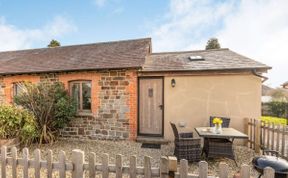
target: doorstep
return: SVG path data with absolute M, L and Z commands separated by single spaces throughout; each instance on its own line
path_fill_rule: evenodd
M 170 141 L 161 137 L 152 137 L 142 136 L 138 136 L 136 139 L 137 142 L 143 143 L 158 144 L 168 144 L 169 142 Z

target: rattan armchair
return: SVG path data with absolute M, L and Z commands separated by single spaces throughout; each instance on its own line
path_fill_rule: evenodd
M 177 158 L 178 160 L 185 159 L 191 162 L 199 161 L 200 160 L 201 152 L 201 142 L 200 138 L 193 138 L 193 133 L 179 133 L 177 128 L 175 124 L 170 122 L 175 138 L 175 142 L 174 140 L 175 145 L 174 154 Z

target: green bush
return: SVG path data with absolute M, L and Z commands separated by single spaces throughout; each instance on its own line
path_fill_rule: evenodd
M 16 104 L 20 105 L 29 110 L 33 113 L 36 119 L 37 127 L 39 130 L 39 134 L 38 141 L 41 145 L 41 143 L 50 143 L 54 141 L 58 133 L 59 129 L 63 128 L 76 114 L 76 104 L 69 96 L 62 83 L 58 82 L 40 82 L 42 83 L 34 84 L 26 83 L 22 86 L 24 90 L 20 95 L 13 97 Z
M 76 102 L 73 101 L 68 94 L 64 89 L 63 85 L 59 86 L 55 89 L 57 89 L 56 94 L 55 111 L 54 120 L 54 124 L 55 128 L 60 129 L 66 126 L 71 119 L 74 118 L 75 115 L 77 111 Z
M 0 136 L 2 139 L 6 139 L 19 138 L 21 144 L 25 144 L 26 145 L 30 143 L 36 138 L 38 134 L 37 133 L 36 124 L 34 116 L 32 113 L 22 108 L 10 105 L 0 105 Z
M 279 124 L 282 125 L 286 125 L 287 119 L 285 118 L 281 118 L 269 116 L 262 116 L 261 119 L 263 121 L 266 123 L 273 123 L 277 125 Z
M 288 113 L 288 104 L 287 102 L 279 101 L 273 101 L 268 103 L 268 108 L 269 112 L 272 116 L 279 117 L 285 117 L 283 118 L 287 117 Z

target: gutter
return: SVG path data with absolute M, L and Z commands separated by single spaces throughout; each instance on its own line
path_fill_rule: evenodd
M 33 74 L 37 74 L 50 73 L 56 73 L 71 72 L 75 72 L 92 71 L 99 71 L 114 70 L 118 70 L 133 69 L 138 70 L 142 68 L 138 66 L 132 66 L 130 67 L 123 67 L 107 68 L 98 68 L 82 69 L 72 69 L 64 70 L 66 69 L 60 70 L 50 70 L 44 71 L 46 70 L 40 71 L 34 71 L 18 72 L 12 72 L 0 73 L 0 76 L 15 75 Z
M 262 75 L 258 73 L 257 73 L 256 69 L 253 69 L 252 72 L 255 76 L 262 78 L 262 83 L 264 83 L 267 79 L 268 81 L 268 77 Z

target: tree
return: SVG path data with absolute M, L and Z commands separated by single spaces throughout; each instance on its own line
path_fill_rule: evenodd
M 271 96 L 273 101 L 288 102 L 288 93 L 285 89 L 279 88 L 277 88 L 271 91 Z
M 37 127 L 39 134 L 37 140 L 40 144 L 43 143 L 50 143 L 54 141 L 60 129 L 66 126 L 67 123 L 75 116 L 76 112 L 76 102 L 70 97 L 68 93 L 65 89 L 63 83 L 57 82 L 41 82 L 37 84 L 25 83 L 23 85 L 23 91 L 21 94 L 14 96 L 14 100 L 16 104 L 20 105 L 33 113 L 36 120 Z
M 269 104 L 268 102 L 268 107 L 269 111 L 271 114 L 273 116 L 286 118 L 287 120 L 287 126 L 288 124 L 288 92 L 281 88 L 277 88 L 271 92 L 272 101 Z
M 56 47 L 61 46 L 60 42 L 59 42 L 56 40 L 52 39 L 47 47 L 51 48 L 52 47 Z
M 220 49 L 221 47 L 219 43 L 217 38 L 211 38 L 207 41 L 206 50 L 213 49 Z

